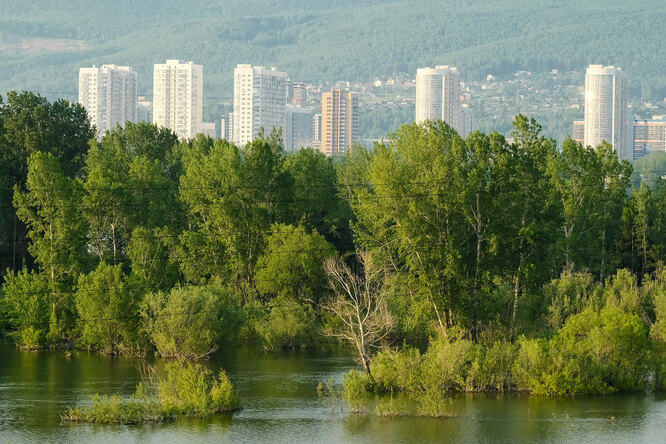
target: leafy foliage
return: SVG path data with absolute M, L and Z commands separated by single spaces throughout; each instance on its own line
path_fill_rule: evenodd
M 177 287 L 168 292 L 151 293 L 146 295 L 141 306 L 141 314 L 143 322 L 143 329 L 155 346 L 158 354 L 163 357 L 172 357 L 188 359 L 205 357 L 217 349 L 223 338 L 233 338 L 238 325 L 238 315 L 236 311 L 236 303 L 231 294 L 224 290 L 192 287 L 182 288 Z
M 127 401 L 118 395 L 93 396 L 91 406 L 73 408 L 61 416 L 62 421 L 112 424 L 131 424 L 145 422 L 157 422 L 182 416 L 193 416 L 204 417 L 216 414 L 240 410 L 240 401 L 225 371 L 220 369 L 218 377 L 214 378 L 211 371 L 198 364 L 190 364 L 168 363 L 166 367 L 166 378 L 161 378 L 154 375 L 154 368 L 150 371 L 154 379 L 148 379 L 139 383 L 134 394 Z

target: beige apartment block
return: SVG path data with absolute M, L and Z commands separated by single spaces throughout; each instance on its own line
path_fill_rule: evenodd
M 345 154 L 358 139 L 358 97 L 356 93 L 344 91 L 340 89 L 332 89 L 334 90 L 322 94 L 321 142 L 321 150 L 325 155 L 329 156 L 341 154 Z

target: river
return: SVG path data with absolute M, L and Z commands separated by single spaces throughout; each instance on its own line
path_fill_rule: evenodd
M 69 407 L 89 402 L 90 395 L 118 393 L 130 396 L 140 378 L 141 359 L 111 358 L 87 352 L 74 352 L 68 359 L 63 351 L 45 352 L 25 352 L 3 343 L 0 347 L 0 443 L 49 442 L 260 442 L 280 443 L 319 442 L 559 442 L 571 443 L 596 442 L 666 442 L 666 396 L 649 394 L 570 398 L 546 398 L 521 395 L 459 395 L 452 403 L 453 417 L 440 419 L 406 417 L 388 418 L 334 411 L 317 395 L 316 384 L 333 377 L 340 382 L 342 374 L 356 367 L 344 349 L 333 347 L 265 353 L 250 343 L 219 353 L 205 363 L 213 369 L 225 368 L 241 397 L 243 411 L 207 419 L 185 419 L 159 424 L 119 426 L 60 423 L 59 415 Z

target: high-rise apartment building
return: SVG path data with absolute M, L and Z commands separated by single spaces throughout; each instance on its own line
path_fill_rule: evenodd
M 461 107 L 461 116 L 459 135 L 463 138 L 467 138 L 468 135 L 474 131 L 474 123 L 473 114 L 471 109 L 468 104 L 463 104 Z
M 344 91 L 340 89 L 332 89 L 334 90 L 322 94 L 321 148 L 321 150 L 325 155 L 329 156 L 346 153 L 349 148 L 358 140 L 358 97 L 356 93 Z
M 201 133 L 204 135 L 213 139 L 217 139 L 217 131 L 215 122 L 202 122 L 202 128 Z
M 293 106 L 298 107 L 304 107 L 307 100 L 307 93 L 305 85 L 303 83 L 290 81 L 288 79 L 287 84 L 287 103 Z
M 633 143 L 633 161 L 646 155 L 657 152 L 666 152 L 666 116 L 653 116 L 652 119 L 637 119 L 633 121 L 633 128 L 634 132 Z
M 233 141 L 233 113 L 229 113 L 226 117 L 221 119 L 221 138 L 226 140 L 230 142 Z
M 203 66 L 190 61 L 186 62 L 178 60 L 167 60 L 165 64 L 154 64 L 153 100 L 153 122 L 158 125 L 170 128 L 181 138 L 189 139 L 202 132 L 203 82 Z
M 100 67 L 80 68 L 79 73 L 79 101 L 85 108 L 93 125 L 95 125 L 99 136 L 119 125 L 123 128 L 126 121 L 137 122 L 137 74 L 129 66 L 119 66 L 111 64 L 105 64 Z
M 320 113 L 313 115 L 312 124 L 312 148 L 316 150 L 321 150 L 321 140 L 322 114 Z
M 462 118 L 462 112 L 460 100 L 461 89 L 460 84 L 460 74 L 457 68 L 446 66 L 436 66 L 436 68 L 421 68 L 417 70 L 416 83 L 416 124 L 429 120 L 442 120 L 460 133 L 464 129 L 461 124 Z
M 584 131 L 584 145 L 589 146 L 596 146 L 605 141 L 612 144 L 620 159 L 631 159 L 633 155 L 633 147 L 629 146 L 628 124 L 627 89 L 628 80 L 620 68 L 616 68 L 612 66 L 590 65 L 587 69 L 585 79 L 585 108 Z
M 585 131 L 584 120 L 577 119 L 573 121 L 572 136 L 571 136 L 573 140 L 580 143 L 584 143 Z
M 148 122 L 152 122 L 153 118 L 153 113 L 152 102 L 148 100 L 146 96 L 137 96 L 137 121 L 139 122 L 143 121 Z
M 268 69 L 261 66 L 254 66 L 247 64 L 238 64 L 234 71 L 234 97 L 233 140 L 236 144 L 242 146 L 256 137 L 262 127 L 267 134 L 275 129 L 284 130 L 286 113 L 287 89 L 287 76 L 285 72 L 278 71 L 274 68 Z
M 313 116 L 311 108 L 290 105 L 286 105 L 286 114 L 284 132 L 283 136 L 284 142 L 284 149 L 288 152 L 299 150 L 300 148 L 307 147 L 312 145 L 312 120 Z

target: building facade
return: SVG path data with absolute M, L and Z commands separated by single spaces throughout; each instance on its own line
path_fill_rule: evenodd
M 573 140 L 580 143 L 584 143 L 585 132 L 584 128 L 586 127 L 584 125 L 585 121 L 578 119 L 573 121 L 572 134 L 571 136 Z
M 190 139 L 202 131 L 203 85 L 203 66 L 190 61 L 186 62 L 178 60 L 167 60 L 165 64 L 154 64 L 153 101 L 153 124 L 169 128 L 181 138 Z
M 344 91 L 340 89 L 332 89 L 334 90 L 322 94 L 321 142 L 321 150 L 325 155 L 329 156 L 341 154 L 345 154 L 358 139 L 359 130 L 358 127 L 358 97 L 356 93 L 352 92 Z
M 221 128 L 220 137 L 230 142 L 233 141 L 233 113 L 229 113 L 227 116 L 221 119 Z
M 278 71 L 274 68 L 268 69 L 261 66 L 254 66 L 247 64 L 238 64 L 234 71 L 234 97 L 233 140 L 237 145 L 242 146 L 254 139 L 262 127 L 266 133 L 270 133 L 273 129 L 281 130 L 284 138 L 284 127 L 286 123 L 287 73 Z
M 472 110 L 467 103 L 461 106 L 461 120 L 459 134 L 462 138 L 465 138 L 474 131 L 474 122 Z
M 446 66 L 436 66 L 436 68 L 421 68 L 417 70 L 416 83 L 416 123 L 421 123 L 427 120 L 442 120 L 460 133 L 464 129 L 462 125 L 462 112 L 460 100 L 461 89 L 460 84 L 460 74 L 457 68 Z
M 287 103 L 293 106 L 298 107 L 304 107 L 307 101 L 307 93 L 305 85 L 303 83 L 290 81 L 288 79 L 287 84 Z
M 100 67 L 80 68 L 79 73 L 79 83 L 78 100 L 86 110 L 93 125 L 97 128 L 98 135 L 101 136 L 118 125 L 124 127 L 126 121 L 137 122 L 137 74 L 130 67 L 107 64 Z
M 203 122 L 202 125 L 202 129 L 201 133 L 204 135 L 213 139 L 217 139 L 217 130 L 215 122 Z
M 137 101 L 137 121 L 140 122 L 144 121 L 147 122 L 153 122 L 153 113 L 152 102 L 148 100 L 146 96 L 138 96 Z
M 312 124 L 312 145 L 313 149 L 317 150 L 321 150 L 321 140 L 322 114 L 320 113 L 313 115 Z
M 587 69 L 585 79 L 585 107 L 584 130 L 584 145 L 589 146 L 596 146 L 605 141 L 612 144 L 620 159 L 631 159 L 633 155 L 633 147 L 628 146 L 630 138 L 628 134 L 629 125 L 627 101 L 627 87 L 628 81 L 621 69 L 612 66 L 590 65 Z
M 285 151 L 290 152 L 298 150 L 304 147 L 312 146 L 312 122 L 313 116 L 311 108 L 297 106 L 287 105 L 284 131 L 283 135 L 284 141 L 284 147 Z
M 647 155 L 658 152 L 666 152 L 666 116 L 653 116 L 653 119 L 637 119 L 633 121 L 634 136 L 633 139 L 633 159 L 635 160 Z

